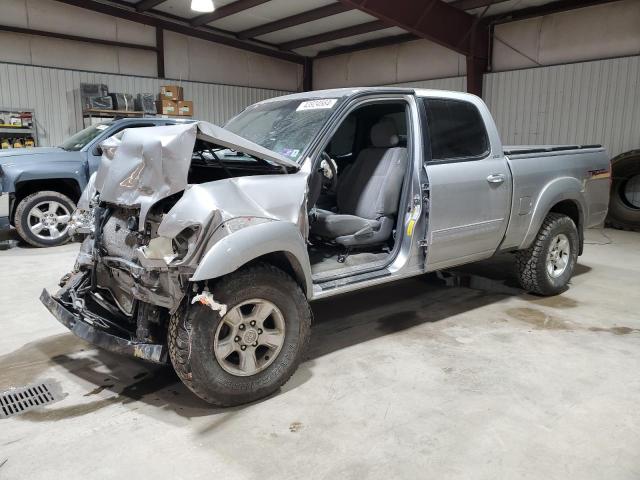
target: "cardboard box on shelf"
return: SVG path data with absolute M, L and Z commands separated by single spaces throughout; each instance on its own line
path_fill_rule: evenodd
M 177 102 L 177 107 L 178 113 L 176 113 L 180 116 L 193 116 L 193 102 L 191 101 L 186 101 L 182 100 Z
M 168 85 L 166 86 L 161 86 L 160 100 L 171 100 L 176 101 L 183 100 L 183 88 L 179 86 L 175 85 Z
M 177 102 L 170 100 L 160 100 L 156 102 L 157 112 L 158 114 L 167 115 L 178 115 L 178 107 Z

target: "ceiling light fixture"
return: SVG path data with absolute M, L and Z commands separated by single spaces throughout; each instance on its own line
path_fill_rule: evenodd
M 213 12 L 215 8 L 214 3 L 213 5 L 213 0 L 191 0 L 191 10 L 198 12 L 207 13 Z

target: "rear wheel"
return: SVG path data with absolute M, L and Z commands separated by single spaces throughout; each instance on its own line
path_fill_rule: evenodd
M 545 219 L 536 238 L 530 248 L 517 252 L 517 260 L 519 280 L 521 285 L 525 290 L 542 295 L 555 295 L 565 290 L 572 275 L 577 261 L 579 246 L 578 231 L 572 219 L 565 215 L 557 213 L 550 213 Z
M 37 247 L 46 247 L 62 245 L 69 240 L 68 229 L 70 219 L 76 205 L 70 198 L 63 194 L 55 191 L 41 191 L 29 195 L 20 201 L 16 209 L 14 224 L 19 235 L 26 242 Z
M 232 406 L 257 400 L 278 390 L 294 373 L 302 359 L 310 337 L 311 313 L 306 297 L 296 282 L 284 272 L 268 264 L 259 264 L 236 271 L 218 282 L 211 293 L 218 307 L 225 305 L 225 315 L 205 304 L 195 303 L 173 316 L 170 322 L 168 338 L 170 357 L 177 374 L 194 393 L 207 402 L 220 406 Z

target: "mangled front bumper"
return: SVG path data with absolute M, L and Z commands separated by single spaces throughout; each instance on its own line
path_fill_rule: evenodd
M 168 362 L 167 345 L 138 342 L 125 334 L 119 334 L 108 328 L 108 320 L 103 318 L 101 323 L 99 316 L 94 312 L 89 313 L 82 307 L 61 300 L 62 296 L 69 293 L 79 285 L 79 280 L 83 273 L 77 273 L 70 277 L 59 292 L 52 296 L 45 288 L 40 297 L 41 301 L 57 320 L 69 329 L 74 335 L 103 349 L 116 353 L 135 357 L 155 363 L 164 364 Z

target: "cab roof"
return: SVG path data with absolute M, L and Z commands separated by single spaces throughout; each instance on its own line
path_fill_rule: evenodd
M 477 97 L 471 94 L 462 92 L 445 90 L 417 88 L 411 87 L 388 87 L 383 86 L 379 87 L 360 87 L 342 88 L 319 90 L 302 92 L 281 96 L 275 97 L 258 102 L 262 104 L 276 101 L 297 100 L 302 100 L 324 98 L 343 98 L 366 93 L 396 93 L 411 94 L 422 97 L 466 98 Z

